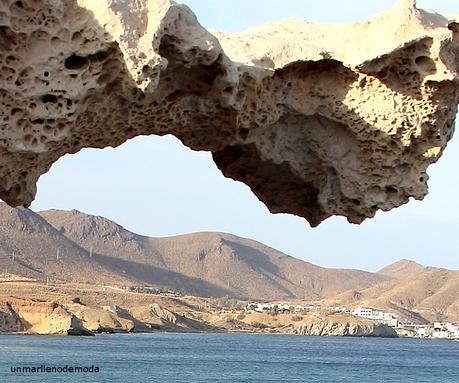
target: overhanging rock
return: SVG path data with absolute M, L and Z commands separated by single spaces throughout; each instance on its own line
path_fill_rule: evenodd
M 29 205 L 35 196 L 37 179 L 60 157 L 87 147 L 100 148 L 119 145 L 134 136 L 172 134 L 193 150 L 209 150 L 224 175 L 246 183 L 273 213 L 291 213 L 304 217 L 314 226 L 332 215 L 346 216 L 350 222 L 359 223 L 379 210 L 388 210 L 406 203 L 410 197 L 421 199 L 427 194 L 427 166 L 439 159 L 453 133 L 459 95 L 459 24 L 453 16 L 447 17 L 417 9 L 414 1 L 404 1 L 393 9 L 362 23 L 338 25 L 320 25 L 298 20 L 273 23 L 238 34 L 229 34 L 203 29 L 189 8 L 167 0 L 3 0 L 0 4 L 0 197 L 12 206 Z

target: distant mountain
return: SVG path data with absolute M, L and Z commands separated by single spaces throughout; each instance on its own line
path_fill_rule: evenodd
M 318 299 L 329 296 L 354 288 L 367 288 L 388 279 L 384 276 L 357 270 L 344 270 L 323 268 L 289 256 L 255 241 L 223 233 L 197 233 L 164 238 L 151 238 L 138 235 L 105 218 L 92 216 L 76 211 L 51 210 L 39 213 L 45 220 L 54 226 L 56 230 L 86 250 L 106 259 L 106 262 L 124 271 L 126 276 L 147 284 L 157 284 L 203 296 L 217 296 L 228 295 L 241 298 L 262 299 Z M 189 281 L 202 281 L 203 286 L 189 286 Z
M 323 268 L 289 256 L 258 242 L 223 233 L 197 233 L 164 238 L 154 238 L 138 235 L 103 217 L 98 217 L 75 211 L 48 210 L 39 214 L 24 208 L 13 209 L 0 203 L 0 273 L 5 271 L 24 277 L 55 282 L 75 282 L 130 286 L 149 285 L 167 288 L 193 295 L 218 297 L 227 295 L 232 297 L 259 300 L 317 299 L 325 302 L 353 307 L 360 305 L 392 310 L 418 321 L 438 319 L 459 320 L 459 272 L 422 266 L 412 261 L 402 260 L 384 268 L 376 274 L 357 270 Z
M 398 279 L 405 279 L 417 276 L 429 270 L 429 268 L 423 266 L 416 262 L 409 260 L 404 259 L 387 266 L 378 271 L 378 274 Z
M 367 289 L 349 291 L 337 296 L 333 303 L 351 306 L 363 306 L 383 308 L 398 312 L 404 316 L 410 317 L 415 320 L 448 320 L 459 321 L 459 271 L 455 271 L 436 268 L 426 268 L 425 272 L 410 278 L 402 279 L 393 279 Z
M 4 204 L 0 204 L 0 272 L 6 272 L 30 278 L 45 280 L 47 276 L 51 281 L 58 281 L 62 280 L 75 282 L 108 283 L 115 278 L 127 284 L 128 279 L 120 276 L 116 270 L 111 270 L 98 259 L 90 256 L 88 252 L 60 233 L 43 218 L 30 210 L 21 208 L 13 209 Z

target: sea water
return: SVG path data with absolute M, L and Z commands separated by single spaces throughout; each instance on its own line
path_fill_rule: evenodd
M 73 382 L 121 382 L 125 383 L 164 382 L 328 382 L 353 383 L 357 382 L 438 383 L 459 383 L 459 342 L 409 339 L 360 338 L 291 336 L 283 335 L 207 333 L 203 334 L 181 333 L 155 333 L 151 334 L 100 335 L 93 337 L 5 336 L 0 336 L 0 382 Z M 30 369 L 25 372 L 19 372 L 19 367 Z

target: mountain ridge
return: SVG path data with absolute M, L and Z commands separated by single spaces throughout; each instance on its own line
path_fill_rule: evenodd
M 417 276 L 422 274 L 430 269 L 436 269 L 432 267 L 427 267 L 422 265 L 417 262 L 410 260 L 406 259 L 402 259 L 384 267 L 377 272 L 377 274 L 383 275 L 397 279 L 405 279 Z
M 37 267 L 36 273 L 27 273 L 18 269 L 19 274 L 26 277 L 58 279 L 64 281 L 93 281 L 123 285 L 152 285 L 201 296 L 228 296 L 246 299 L 320 299 L 349 289 L 369 287 L 389 278 L 368 272 L 349 269 L 327 269 L 287 255 L 259 242 L 225 233 L 207 232 L 185 234 L 171 237 L 148 237 L 133 233 L 118 224 L 103 217 L 90 215 L 74 210 L 70 211 L 52 210 L 36 213 L 28 209 L 12 209 L 3 205 L 0 212 L 4 216 L 19 214 L 29 225 L 24 232 L 24 223 L 9 224 L 0 220 L 0 239 L 2 243 L 23 243 L 29 243 L 27 249 L 17 248 L 16 262 L 26 262 Z M 60 250 L 61 254 L 59 261 L 67 260 L 72 267 L 64 267 L 57 262 L 41 262 L 41 258 L 54 258 Z M 86 265 L 83 269 L 76 266 L 80 259 Z M 92 276 L 91 268 L 96 270 L 96 278 Z M 39 230 L 40 225 L 45 229 Z
M 90 215 L 77 211 L 50 210 L 37 213 L 24 208 L 12 209 L 0 203 L 0 272 L 7 271 L 22 277 L 61 283 L 73 282 L 119 286 L 154 286 L 181 292 L 185 294 L 207 297 L 229 297 L 262 301 L 283 300 L 295 300 L 318 301 L 350 307 L 361 305 L 412 315 L 417 319 L 459 318 L 459 271 L 428 267 L 409 260 L 403 259 L 385 267 L 376 273 L 350 269 L 332 269 L 318 266 L 285 254 L 260 242 L 226 233 L 214 232 L 191 233 L 168 237 L 150 237 L 139 235 L 104 217 Z

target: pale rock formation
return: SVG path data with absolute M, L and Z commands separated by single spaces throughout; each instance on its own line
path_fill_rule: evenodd
M 27 299 L 11 298 L 6 301 L 0 301 L 0 332 L 18 332 L 31 334 L 48 335 L 67 335 L 71 333 L 73 335 L 85 335 L 89 332 L 82 326 L 81 321 L 76 318 L 60 304 L 53 302 L 46 302 Z
M 380 209 L 388 211 L 405 203 L 412 197 L 422 199 L 427 193 L 427 166 L 439 159 L 453 133 L 458 100 L 459 30 L 457 19 L 417 9 L 414 0 L 402 2 L 392 10 L 361 23 L 338 25 L 319 25 L 300 20 L 273 23 L 238 34 L 205 31 L 188 7 L 166 0 L 5 0 L 0 3 L 0 197 L 12 206 L 29 205 L 34 198 L 37 180 L 61 156 L 88 147 L 116 146 L 135 136 L 173 134 L 192 149 L 210 151 L 224 175 L 246 183 L 271 211 L 296 214 L 304 217 L 314 226 L 333 214 L 346 216 L 350 222 L 359 223 Z
M 104 306 L 96 305 L 86 305 L 75 299 L 70 303 L 44 301 L 26 298 L 17 298 L 9 296 L 0 298 L 0 333 L 12 333 L 46 335 L 94 335 L 94 333 L 119 333 L 165 331 L 216 331 L 215 328 L 200 320 L 185 317 L 155 303 L 148 305 L 135 305 L 128 308 L 124 308 L 117 305 Z
M 353 320 L 347 321 L 337 320 L 339 321 L 330 320 L 326 318 L 315 318 L 314 320 L 302 323 L 294 328 L 293 333 L 301 335 L 318 336 L 339 336 L 362 337 L 397 337 L 397 332 L 392 328 L 384 324 L 374 322 L 369 320 L 365 321 L 357 321 Z
M 383 337 L 397 337 L 396 331 L 387 325 L 363 318 L 359 318 L 350 315 L 337 313 L 319 312 L 303 314 L 281 314 L 277 313 L 237 312 L 219 311 L 221 312 L 206 313 L 203 318 L 217 328 L 223 328 L 229 331 L 245 331 L 254 332 L 277 333 L 320 336 Z
M 71 305 L 68 305 L 67 309 L 77 318 L 81 321 L 82 325 L 87 329 L 94 332 L 108 332 L 112 333 L 117 332 L 131 332 L 134 328 L 134 322 L 131 318 L 127 318 L 123 310 L 116 306 L 90 307 L 79 304 L 75 304 Z

